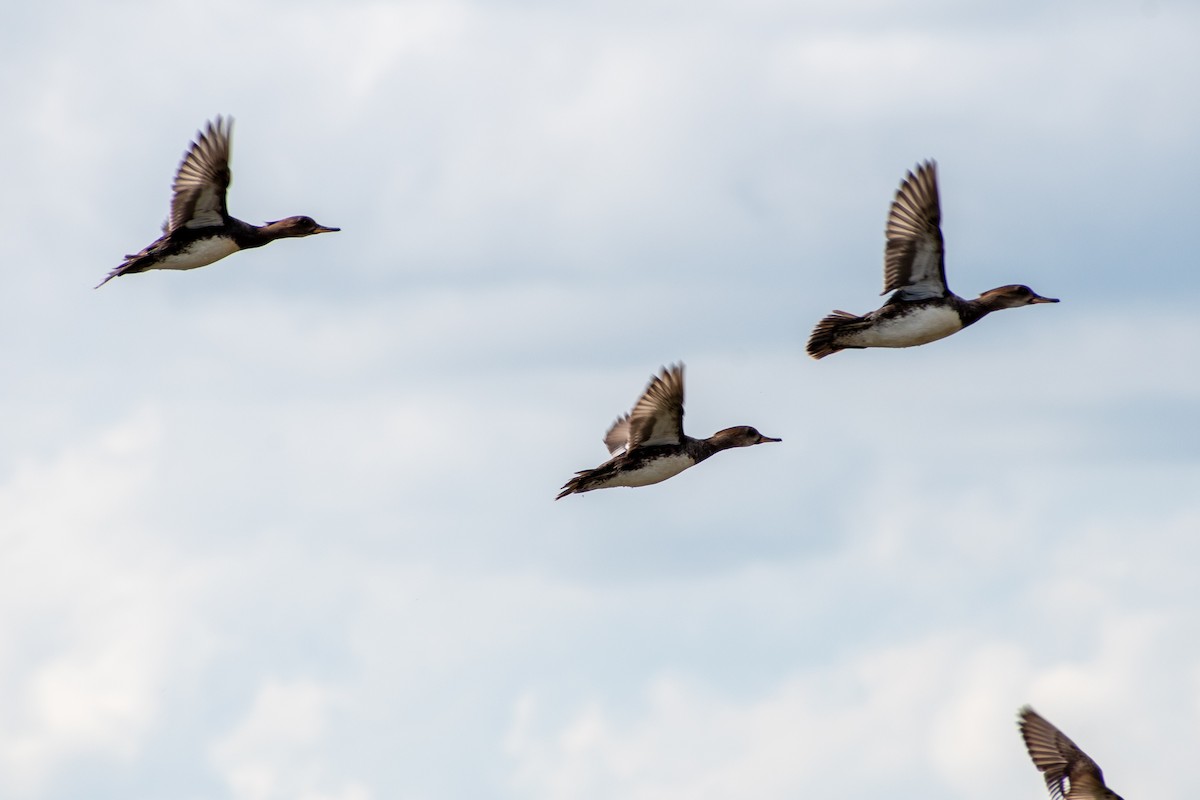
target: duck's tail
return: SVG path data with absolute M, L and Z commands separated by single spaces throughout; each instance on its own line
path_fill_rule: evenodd
M 861 321 L 862 317 L 843 311 L 835 310 L 816 324 L 807 342 L 806 351 L 813 359 L 820 359 L 847 348 L 834 342 L 838 334 L 848 326 Z
M 106 283 L 116 277 L 128 274 L 143 272 L 147 270 L 145 263 L 141 258 L 146 255 L 147 250 L 141 253 L 125 256 L 125 261 L 110 271 L 110 273 L 98 284 L 93 288 L 98 289 Z
M 120 275 L 124 274 L 123 270 L 119 267 L 110 272 L 101 282 L 94 287 L 96 290 L 112 279 Z
M 595 470 L 581 470 L 563 486 L 560 492 L 555 498 L 555 500 L 561 499 L 570 494 L 588 492 L 592 487 L 587 485 L 592 474 Z

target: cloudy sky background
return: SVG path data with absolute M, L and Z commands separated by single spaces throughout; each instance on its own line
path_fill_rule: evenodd
M 40 3 L 11 8 L 0 34 L 5 289 L 0 304 L 0 798 L 267 800 L 866 798 L 1044 798 L 1014 727 L 1016 708 L 1030 702 L 1102 763 L 1111 786 L 1127 797 L 1196 797 L 1200 776 L 1177 762 L 1197 750 L 1200 715 L 1200 426 L 1200 272 L 1194 250 L 1200 176 L 1200 9 L 1192 2 L 582 2 Z M 847 352 L 818 363 L 802 354 L 810 325 L 834 307 L 863 313 L 879 303 L 885 210 L 906 168 L 938 158 L 951 287 L 966 296 L 1016 281 L 1064 302 L 994 315 L 960 336 L 912 351 Z M 200 271 L 129 276 L 91 290 L 114 265 L 158 235 L 175 166 L 196 129 L 218 112 L 235 116 L 230 211 L 253 223 L 304 213 L 344 231 L 237 255 Z M 572 472 L 603 461 L 602 433 L 663 363 L 687 362 L 689 433 L 751 423 L 783 444 L 727 453 L 661 486 L 551 500 Z

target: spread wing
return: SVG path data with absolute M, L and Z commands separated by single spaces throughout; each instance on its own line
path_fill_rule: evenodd
M 604 438 L 605 445 L 611 457 L 621 452 L 627 450 L 630 428 L 630 415 L 626 414 L 616 420 L 607 432 Z
M 180 227 L 199 228 L 221 225 L 227 216 L 226 194 L 231 178 L 229 165 L 232 119 L 219 117 L 209 122 L 186 153 L 177 171 L 173 185 L 173 196 L 167 231 L 174 231 Z
M 1072 741 L 1054 726 L 1027 706 L 1019 713 L 1019 728 L 1033 763 L 1043 774 L 1052 798 L 1059 800 L 1102 800 L 1112 796 L 1105 786 L 1100 767 Z
M 883 294 L 900 289 L 902 299 L 910 300 L 943 297 L 948 293 L 944 269 L 944 248 L 940 225 L 940 209 L 935 161 L 927 161 L 917 167 L 916 173 L 909 172 L 898 190 L 890 210 L 886 226 L 885 268 Z
M 684 367 L 682 363 L 664 367 L 659 375 L 653 378 L 624 422 L 628 427 L 627 452 L 639 446 L 678 444 L 683 441 Z M 619 421 L 610 432 L 610 436 L 623 423 Z M 606 445 L 611 437 L 606 435 Z

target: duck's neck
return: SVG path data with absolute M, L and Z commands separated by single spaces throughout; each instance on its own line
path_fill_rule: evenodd
M 706 439 L 695 439 L 685 436 L 684 445 L 688 454 L 695 459 L 696 463 L 706 459 L 716 453 L 739 445 L 733 438 L 721 435 L 727 431 L 721 431 Z
M 971 300 L 964 300 L 955 296 L 957 308 L 964 327 L 971 325 L 988 314 L 1003 307 L 995 303 L 994 298 L 986 294 Z
M 289 235 L 287 226 L 284 221 L 273 222 L 258 226 L 231 218 L 229 224 L 232 237 L 241 249 L 245 249 L 259 247 Z
M 686 452 L 688 456 L 694 459 L 695 463 L 699 463 L 721 450 L 726 448 L 718 443 L 714 443 L 713 437 L 706 439 L 696 439 L 685 435 L 683 443 Z

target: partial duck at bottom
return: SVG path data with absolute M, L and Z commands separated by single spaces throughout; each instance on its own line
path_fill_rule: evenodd
M 1122 798 L 1106 786 L 1102 771 L 1097 763 L 1056 727 L 1027 705 L 1018 712 L 1018 727 L 1034 765 L 1042 774 L 1052 800 L 1122 800 Z

